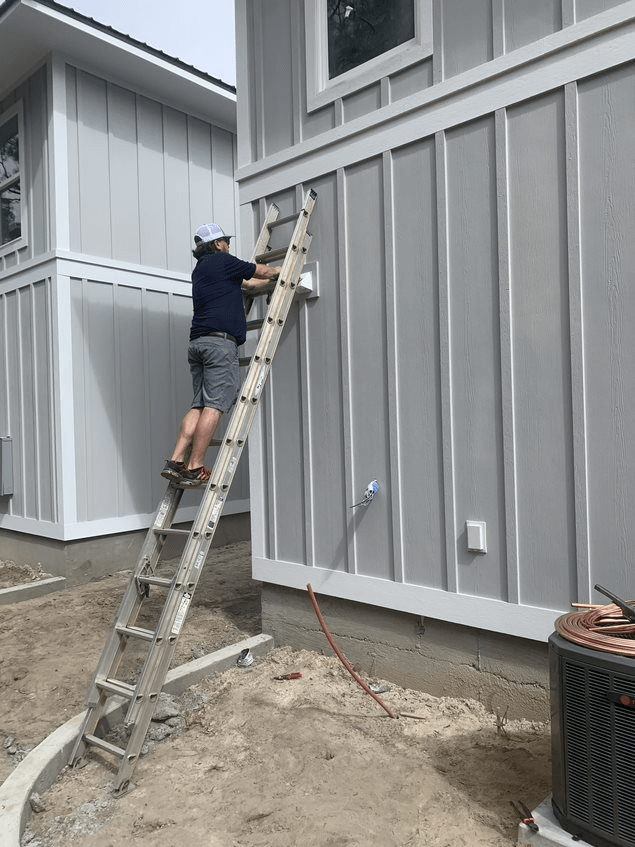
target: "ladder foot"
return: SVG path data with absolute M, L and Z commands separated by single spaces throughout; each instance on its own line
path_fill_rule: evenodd
M 129 780 L 125 780 L 120 786 L 116 787 L 113 791 L 113 795 L 117 798 L 119 798 L 128 794 L 133 791 L 136 786 L 135 784 Z

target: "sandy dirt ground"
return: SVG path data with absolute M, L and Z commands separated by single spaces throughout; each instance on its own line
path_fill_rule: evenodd
M 519 800 L 534 809 L 550 790 L 549 726 L 491 715 L 476 701 L 434 697 L 393 685 L 378 695 L 398 717 L 393 719 L 359 687 L 333 654 L 325 638 L 323 654 L 281 647 L 247 668 L 236 667 L 200 683 L 169 704 L 163 722 L 153 722 L 147 746 L 134 775 L 135 789 L 121 798 L 112 797 L 113 763 L 96 754 L 85 768 L 63 771 L 56 783 L 38 799 L 22 843 L 35 847 L 58 847 L 71 843 L 80 847 L 183 847 L 351 847 L 371 844 L 380 847 L 508 847 L 515 844 L 518 820 L 509 802 Z M 95 583 L 0 609 L 0 782 L 34 744 L 83 709 L 83 699 L 130 573 L 121 571 Z M 260 586 L 250 578 L 250 544 L 244 543 L 213 549 L 200 581 L 177 650 L 176 665 L 260 632 Z M 0 563 L 0 587 L 42 576 Z M 295 671 L 303 675 L 295 680 L 275 679 Z M 386 687 L 386 681 L 365 677 L 368 683 Z M 132 655 L 130 674 L 139 660 Z

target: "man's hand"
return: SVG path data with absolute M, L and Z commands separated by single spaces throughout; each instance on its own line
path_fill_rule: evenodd
M 268 293 L 275 287 L 275 282 L 278 278 L 281 271 L 281 267 L 271 267 L 261 264 L 257 264 L 255 276 L 250 280 L 243 282 L 242 287 L 243 291 L 253 295 L 257 294 L 260 295 Z
M 253 278 L 260 280 L 275 280 L 278 278 L 281 271 L 281 267 L 270 267 L 264 264 L 256 264 L 256 272 Z

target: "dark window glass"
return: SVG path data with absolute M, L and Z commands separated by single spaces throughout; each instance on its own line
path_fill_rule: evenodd
M 21 236 L 21 209 L 20 182 L 19 180 L 4 190 L 0 190 L 0 244 L 5 244 L 18 238 Z
M 340 0 L 327 0 L 328 34 L 329 78 L 332 79 L 372 59 L 413 38 L 415 34 L 414 0 L 355 0 L 347 3 Z
M 15 116 L 0 126 L 0 244 L 5 244 L 16 239 L 21 236 L 21 193 L 20 182 L 18 118 Z

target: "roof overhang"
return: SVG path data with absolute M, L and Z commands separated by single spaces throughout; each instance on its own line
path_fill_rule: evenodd
M 8 0 L 0 5 L 0 99 L 53 53 L 57 53 L 70 63 L 101 77 L 232 131 L 236 132 L 236 94 L 234 88 L 182 62 L 50 0 Z

